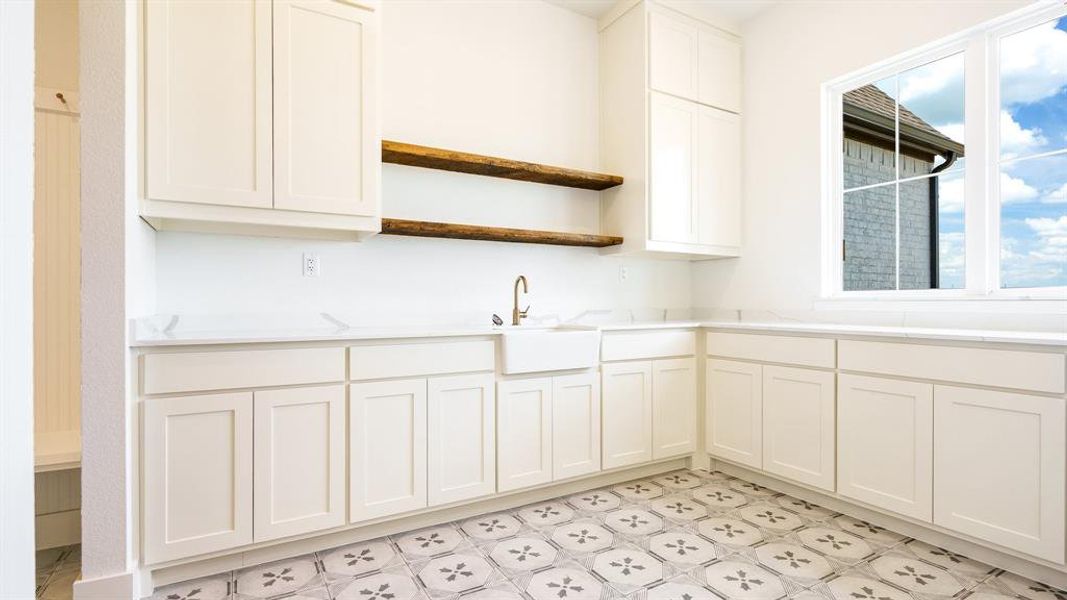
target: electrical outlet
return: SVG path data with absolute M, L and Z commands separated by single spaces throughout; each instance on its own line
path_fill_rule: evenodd
M 619 271 L 619 281 L 624 282 L 628 280 L 629 274 L 627 266 L 620 266 Z
M 306 277 L 318 277 L 320 274 L 320 260 L 318 254 L 303 253 L 303 275 Z

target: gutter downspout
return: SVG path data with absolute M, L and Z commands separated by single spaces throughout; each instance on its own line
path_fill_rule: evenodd
M 940 284 L 939 277 L 939 184 L 937 175 L 951 167 L 956 161 L 958 157 L 957 153 L 953 151 L 947 151 L 943 156 L 947 161 L 931 170 L 932 176 L 929 180 L 929 233 L 930 240 L 929 253 L 930 275 L 930 289 L 938 289 Z

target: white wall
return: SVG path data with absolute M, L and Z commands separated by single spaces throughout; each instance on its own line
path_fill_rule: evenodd
M 34 598 L 33 461 L 33 340 L 32 336 L 33 186 L 33 109 L 34 45 L 33 40 L 34 4 L 29 2 L 0 2 L 0 161 L 0 318 L 0 598 Z
M 157 310 L 161 313 L 201 314 L 247 312 L 267 313 L 320 311 L 359 314 L 370 320 L 485 319 L 493 312 L 509 317 L 512 280 L 522 272 L 531 280 L 532 316 L 552 312 L 567 316 L 587 309 L 682 308 L 689 305 L 689 265 L 599 256 L 597 250 L 381 236 L 360 244 L 174 233 L 160 233 L 157 239 Z M 386 1 L 382 13 L 382 128 L 384 138 L 585 169 L 598 168 L 597 31 L 593 20 L 538 0 L 500 2 Z M 579 232 L 599 231 L 599 206 L 594 192 L 385 164 L 383 176 L 384 216 Z M 323 275 L 317 279 L 303 278 L 299 269 L 304 250 L 320 254 Z M 629 277 L 620 283 L 619 266 L 627 265 Z
M 781 3 L 743 25 L 744 49 L 744 195 L 745 224 L 743 257 L 737 260 L 700 263 L 693 268 L 693 305 L 702 308 L 809 310 L 820 293 L 821 258 L 820 185 L 822 153 L 820 147 L 820 85 L 829 80 L 957 32 L 1029 3 L 1018 0 L 909 3 L 878 1 L 826 2 L 800 1 Z

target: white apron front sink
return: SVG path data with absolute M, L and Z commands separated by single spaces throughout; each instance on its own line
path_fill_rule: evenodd
M 580 369 L 595 367 L 599 361 L 600 333 L 597 329 L 566 326 L 547 328 L 526 328 L 516 327 L 505 330 L 502 342 L 503 374 L 511 374 Z

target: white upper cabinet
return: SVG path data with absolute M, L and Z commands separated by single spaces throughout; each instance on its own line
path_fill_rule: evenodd
M 624 236 L 624 244 L 603 250 L 607 253 L 634 253 L 691 258 L 739 256 L 741 247 L 741 187 L 740 39 L 700 22 L 646 2 L 639 2 L 600 31 L 600 152 L 602 169 L 624 176 L 626 184 L 601 192 L 601 231 Z
M 179 0 L 154 0 L 145 3 L 145 53 L 144 130 L 145 196 L 141 203 L 141 216 L 156 229 L 179 229 L 239 233 L 359 239 L 379 231 L 380 139 L 378 128 L 378 16 L 373 7 L 334 0 L 230 0 L 222 2 L 194 2 Z
M 274 206 L 279 209 L 338 214 L 370 215 L 375 212 L 377 177 L 380 150 L 375 132 L 375 31 L 372 12 L 331 0 L 275 0 L 273 24 L 274 28 Z
M 835 378 L 833 372 L 764 365 L 763 373 L 763 467 L 765 471 L 830 491 L 835 491 L 835 450 Z
M 698 70 L 699 56 L 698 52 L 700 37 L 698 28 L 693 24 L 653 12 L 649 14 L 648 34 L 649 38 L 649 86 L 655 90 L 683 98 L 694 100 L 698 97 Z
M 924 521 L 932 520 L 933 402 L 932 384 L 843 374 L 838 380 L 838 494 Z
M 739 248 L 742 242 L 741 235 L 742 221 L 741 192 L 742 167 L 741 154 L 741 119 L 739 115 L 708 107 L 700 107 L 697 118 L 695 172 L 695 201 L 697 242 L 703 246 L 721 248 L 726 250 Z
M 706 444 L 707 452 L 719 458 L 758 469 L 762 468 L 763 460 L 762 452 L 763 418 L 762 368 L 759 364 L 711 359 L 706 360 Z
M 691 357 L 687 358 L 657 360 L 652 362 L 653 402 L 653 459 L 660 459 L 689 454 L 696 450 L 696 359 Z
M 697 241 L 697 218 L 698 214 L 696 186 L 697 129 L 699 106 L 661 94 L 652 94 L 650 101 L 650 120 L 649 217 L 651 229 L 650 236 L 652 240 L 668 242 L 693 243 Z
M 428 504 L 434 506 L 488 495 L 496 492 L 496 471 L 494 378 L 491 373 L 430 378 L 428 385 Z
M 698 87 L 697 100 L 704 104 L 735 113 L 741 113 L 742 65 L 741 46 L 735 39 L 723 33 L 709 29 L 703 29 L 699 32 L 698 49 Z
M 270 208 L 272 204 L 272 155 L 271 22 L 272 4 L 267 0 L 216 2 L 157 1 L 145 2 L 145 124 L 146 194 L 148 199 L 233 206 Z
M 345 521 L 345 430 L 345 390 L 343 385 L 255 391 L 254 396 L 254 540 L 260 542 L 343 525 Z
M 427 507 L 427 381 L 422 378 L 350 384 L 349 430 L 350 479 L 349 486 L 350 521 L 354 523 L 374 518 L 416 510 Z
M 497 385 L 497 422 L 498 444 L 497 469 L 498 491 L 507 491 L 550 482 L 553 478 L 552 393 L 552 377 L 500 381 Z
M 1064 564 L 1065 554 L 1065 431 L 1067 424 L 1064 399 L 958 387 L 936 386 L 934 392 L 934 524 L 1058 564 Z

